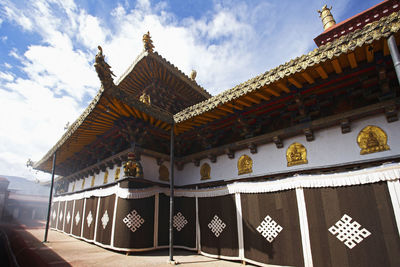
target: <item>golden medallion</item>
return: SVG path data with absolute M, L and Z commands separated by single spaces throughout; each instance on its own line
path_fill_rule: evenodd
M 201 180 L 206 180 L 210 179 L 210 175 L 211 169 L 210 165 L 208 163 L 204 163 L 204 165 L 203 163 L 200 169 Z
M 164 164 L 160 165 L 159 170 L 159 180 L 164 181 L 169 181 L 169 172 L 168 168 L 164 165 L 162 165 Z
M 307 151 L 305 147 L 301 144 L 296 142 L 289 146 L 286 152 L 287 164 L 288 167 L 296 165 L 305 164 L 309 163 L 308 162 L 307 157 Z
M 251 158 L 250 157 L 246 155 L 242 155 L 239 159 L 237 164 L 238 170 L 238 175 L 246 174 L 248 173 L 252 173 L 252 167 L 253 163 Z
M 114 179 L 115 177 L 115 181 L 119 179 L 120 171 L 120 170 L 119 166 L 116 170 L 115 175 Z
M 387 144 L 387 135 L 381 128 L 377 126 L 373 126 L 369 125 L 370 126 L 367 126 L 361 130 L 357 137 L 357 143 L 360 148 L 361 148 L 360 155 L 368 154 L 383 151 L 389 150 L 390 149 L 388 145 Z
M 108 170 L 106 170 L 104 174 L 103 184 L 107 184 L 108 182 L 108 173 L 109 175 Z

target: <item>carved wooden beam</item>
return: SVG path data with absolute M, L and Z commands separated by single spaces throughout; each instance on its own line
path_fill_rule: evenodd
M 248 146 L 248 147 L 250 151 L 250 153 L 255 154 L 257 153 L 257 145 L 253 143 L 250 143 Z
M 280 138 L 278 137 L 280 136 L 274 136 L 272 139 L 278 149 L 281 148 L 283 148 L 283 144 Z
M 351 132 L 350 122 L 349 119 L 346 118 L 340 121 L 341 129 L 342 134 L 345 134 Z
M 309 142 L 314 140 L 315 139 L 314 134 L 311 128 L 306 128 L 302 130 L 304 131 L 303 132 L 306 137 L 306 140 L 309 141 Z

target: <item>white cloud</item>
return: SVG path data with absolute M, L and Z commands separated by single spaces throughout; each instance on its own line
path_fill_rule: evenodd
M 8 72 L 1 72 L 0 70 L 0 80 L 3 80 L 7 82 L 10 82 L 14 80 L 14 75 L 12 73 Z
M 63 127 L 67 121 L 74 121 L 86 106 L 83 100 L 86 95 L 94 96 L 100 85 L 92 64 L 98 45 L 102 45 L 107 60 L 116 75 L 121 75 L 143 49 L 142 35 L 149 30 L 153 39 L 156 51 L 187 74 L 193 69 L 198 71 L 197 81 L 213 94 L 219 93 L 284 62 L 308 51 L 312 45 L 312 39 L 322 31 L 321 23 L 315 10 L 323 5 L 317 0 L 306 3 L 287 1 L 272 1 L 247 4 L 239 1 L 218 2 L 199 19 L 187 18 L 183 20 L 166 11 L 168 5 L 163 2 L 153 5 L 147 0 L 139 0 L 133 8 L 126 2 L 115 7 L 106 18 L 90 14 L 75 4 L 73 0 L 39 0 L 18 5 L 9 1 L 0 0 L 0 6 L 4 11 L 4 19 L 17 24 L 25 31 L 40 37 L 41 41 L 23 48 L 9 48 L 9 55 L 19 62 L 18 68 L 27 78 L 18 77 L 9 63 L 3 63 L 8 70 L 0 72 L 0 113 L 8 116 L 1 116 L 0 131 L 0 174 L 33 176 L 24 165 L 27 159 L 39 160 L 56 142 L 63 133 Z M 336 4 L 341 9 L 348 0 L 343 0 Z

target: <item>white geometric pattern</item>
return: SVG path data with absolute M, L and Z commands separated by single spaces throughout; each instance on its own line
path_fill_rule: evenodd
M 109 221 L 109 218 L 107 210 L 106 210 L 102 217 L 101 221 L 102 223 L 103 229 L 105 229 Z
M 215 215 L 208 225 L 208 226 L 212 232 L 213 232 L 216 237 L 220 237 L 219 236 L 223 231 L 226 226 L 226 224 L 216 215 Z
M 56 212 L 54 210 L 52 216 L 53 220 L 55 220 L 56 216 Z
M 141 226 L 145 221 L 137 212 L 136 210 L 132 210 L 129 214 L 127 214 L 123 221 L 129 229 L 133 232 L 135 232 L 138 228 L 142 227 Z
M 71 218 L 70 211 L 68 211 L 66 219 L 67 219 L 67 224 L 69 224 Z
M 182 230 L 188 222 L 185 217 L 180 213 L 182 212 L 178 212 L 173 218 L 173 227 L 175 227 L 178 232 Z
M 63 212 L 61 211 L 59 216 L 59 220 L 62 221 L 63 216 Z
M 256 228 L 257 230 L 267 241 L 271 243 L 278 235 L 282 230 L 284 228 L 281 226 L 268 215 L 267 215 L 258 227 Z
M 338 234 L 336 237 L 341 241 L 349 248 L 351 249 L 371 234 L 366 228 L 360 229 L 361 225 L 356 221 L 351 222 L 352 218 L 346 214 L 344 214 L 343 217 L 332 226 L 328 230 L 334 235 Z
M 87 217 L 87 224 L 90 229 L 90 226 L 93 220 L 93 217 L 91 211 L 89 211 L 89 213 Z
M 80 220 L 80 216 L 79 211 L 78 211 L 75 217 L 75 222 L 77 226 Z

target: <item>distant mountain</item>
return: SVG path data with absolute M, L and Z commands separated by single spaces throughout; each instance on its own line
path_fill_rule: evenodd
M 49 194 L 50 189 L 49 186 L 45 186 L 28 179 L 21 177 L 2 175 L 0 175 L 0 177 L 2 177 L 7 178 L 10 183 L 8 187 L 8 190 L 16 192 L 20 194 L 33 195 L 46 196 L 50 195 Z

